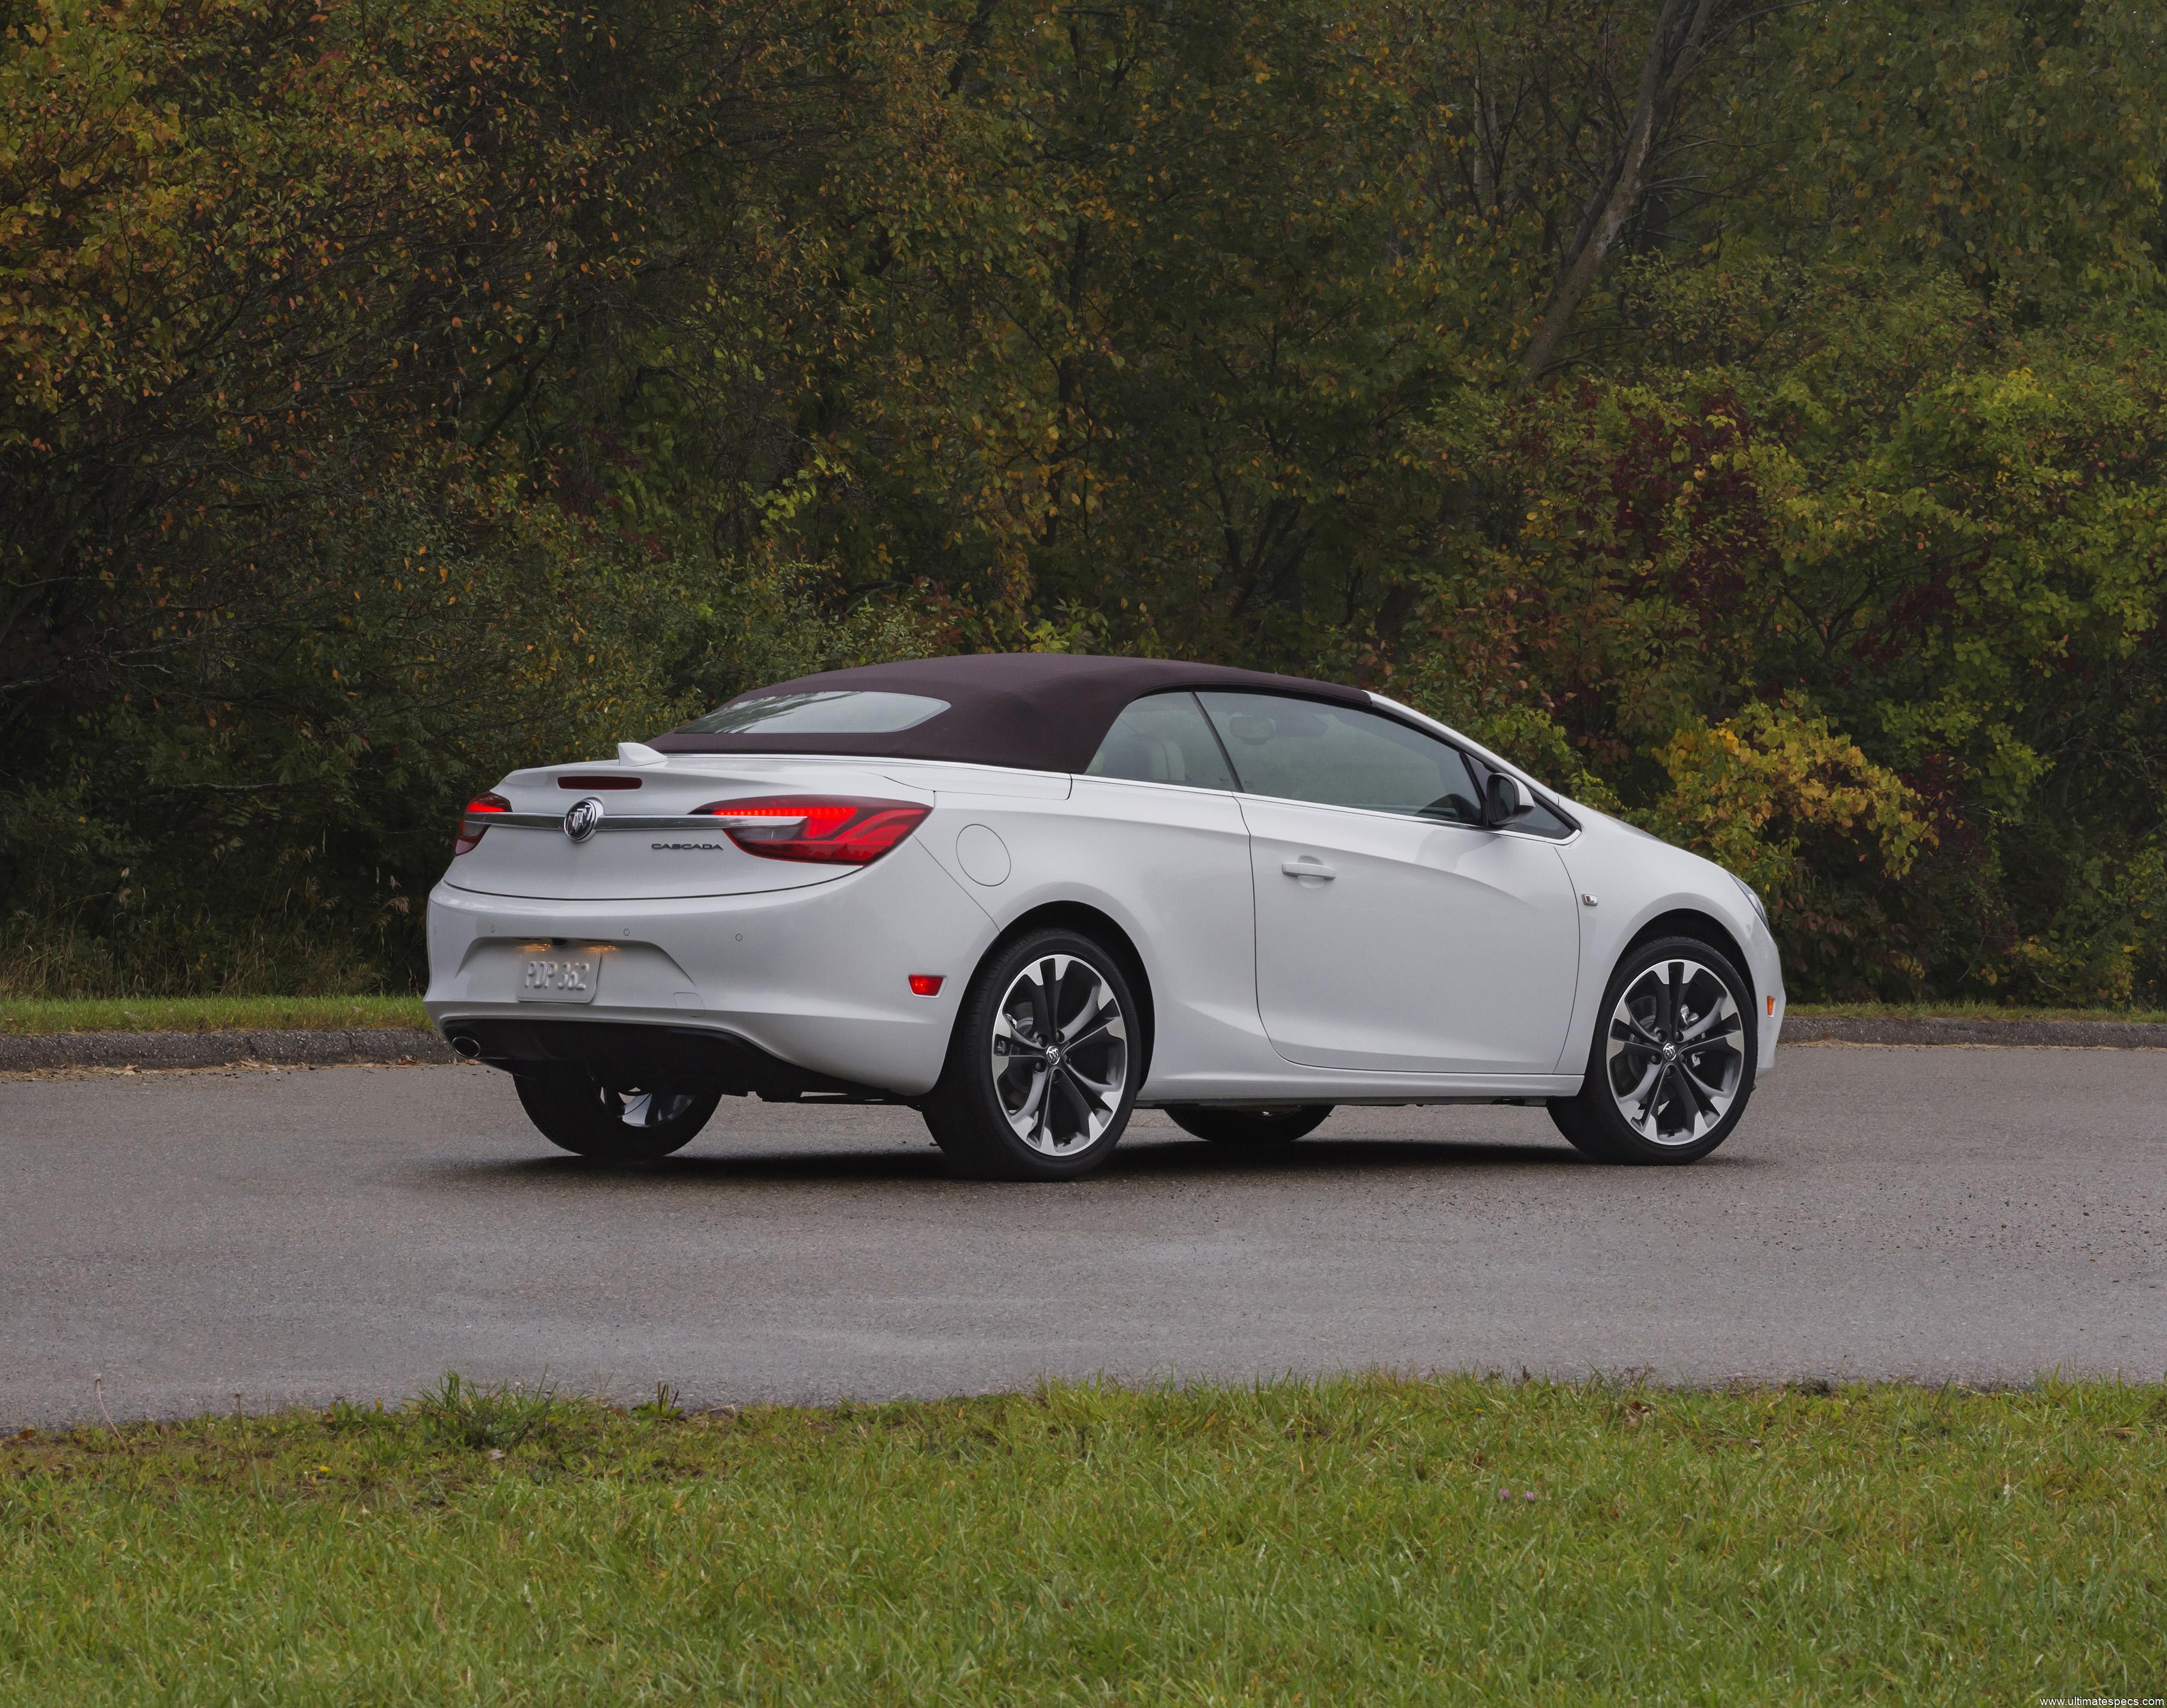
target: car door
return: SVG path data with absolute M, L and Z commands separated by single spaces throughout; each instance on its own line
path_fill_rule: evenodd
M 1552 1071 L 1564 1048 L 1579 966 L 1577 904 L 1563 860 L 1548 839 L 1481 826 L 1479 790 L 1468 760 L 1449 744 L 1375 711 L 1277 695 L 1211 691 L 1200 695 L 1235 768 L 1251 840 L 1259 1018 L 1274 1048 L 1290 1060 L 1322 1067 L 1464 1074 Z
M 1084 772 L 1074 778 L 1073 813 L 1063 821 L 1061 856 L 1046 867 L 1106 886 L 1103 898 L 1131 929 L 1149 965 L 1153 1019 L 1149 1083 L 1179 1082 L 1253 1060 L 1260 1052 L 1254 1002 L 1253 910 L 1248 884 L 1248 835 L 1221 746 L 1193 695 L 1185 690 L 1140 696 L 1120 713 Z M 1063 893 L 1078 893 L 1072 878 Z

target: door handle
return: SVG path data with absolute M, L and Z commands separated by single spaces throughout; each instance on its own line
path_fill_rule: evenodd
M 1289 859 L 1282 862 L 1283 874 L 1299 879 L 1313 879 L 1327 880 L 1336 877 L 1336 870 L 1312 856 L 1306 856 L 1299 859 Z

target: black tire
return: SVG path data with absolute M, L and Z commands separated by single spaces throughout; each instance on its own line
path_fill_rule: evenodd
M 1606 987 L 1593 1030 L 1582 1090 L 1575 1097 L 1550 1100 L 1548 1108 L 1556 1128 L 1583 1155 L 1610 1164 L 1675 1165 L 1693 1162 L 1714 1151 L 1735 1130 L 1751 1099 L 1757 1053 L 1757 1012 L 1751 985 L 1725 953 L 1699 939 L 1672 936 L 1640 945 L 1622 960 Z M 1714 994 L 1718 985 L 1734 1013 L 1735 1027 Z M 1620 1018 L 1629 991 L 1635 998 Z
M 1333 1113 L 1333 1106 L 1326 1104 L 1292 1105 L 1268 1108 L 1229 1108 L 1194 1104 L 1166 1105 L 1165 1113 L 1184 1130 L 1210 1143 L 1261 1151 L 1290 1144 L 1309 1134 Z
M 960 1008 L 941 1079 L 921 1106 L 929 1129 L 957 1172 L 988 1179 L 1057 1181 L 1078 1178 L 1102 1165 L 1119 1141 L 1131 1112 L 1145 1055 L 1142 1015 L 1121 958 L 1093 939 L 1063 928 L 1032 932 L 989 958 L 974 976 Z M 1050 1050 L 1044 1037 L 1049 1014 L 1055 1044 Z
M 559 1076 L 517 1075 L 515 1082 L 520 1101 L 532 1124 L 550 1142 L 571 1153 L 598 1161 L 623 1162 L 654 1161 L 681 1150 L 701 1132 L 721 1100 L 718 1089 L 611 1087 L 585 1074 Z

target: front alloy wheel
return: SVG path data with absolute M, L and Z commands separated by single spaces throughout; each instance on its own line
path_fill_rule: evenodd
M 1628 1163 L 1689 1163 L 1716 1149 L 1735 1127 L 1752 1092 L 1756 1034 L 1750 986 L 1726 955 L 1705 942 L 1671 937 L 1640 946 L 1619 964 L 1609 982 L 1579 1094 L 1548 1104 L 1554 1123 L 1576 1149 L 1598 1161 Z
M 922 1108 L 936 1140 L 962 1171 L 993 1178 L 1055 1180 L 1074 1177 L 1099 1165 L 1117 1143 L 1134 1103 L 1137 1060 L 1135 1002 L 1121 962 L 1102 945 L 1073 931 L 1049 930 L 1032 933 L 988 960 L 974 978 L 960 1010 L 942 1077 Z
M 1611 1013 L 1607 1041 L 1607 1079 L 1615 1106 L 1628 1126 L 1650 1144 L 1670 1146 L 1693 1145 L 1722 1123 L 1745 1080 L 1744 1027 L 1738 1004 L 1720 977 L 1697 959 L 1660 960 L 1643 970 L 1619 997 Z

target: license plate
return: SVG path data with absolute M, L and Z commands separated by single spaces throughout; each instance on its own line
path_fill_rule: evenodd
M 593 951 L 529 951 L 524 955 L 517 997 L 521 1002 L 587 1003 L 593 1002 L 598 985 L 600 959 Z

